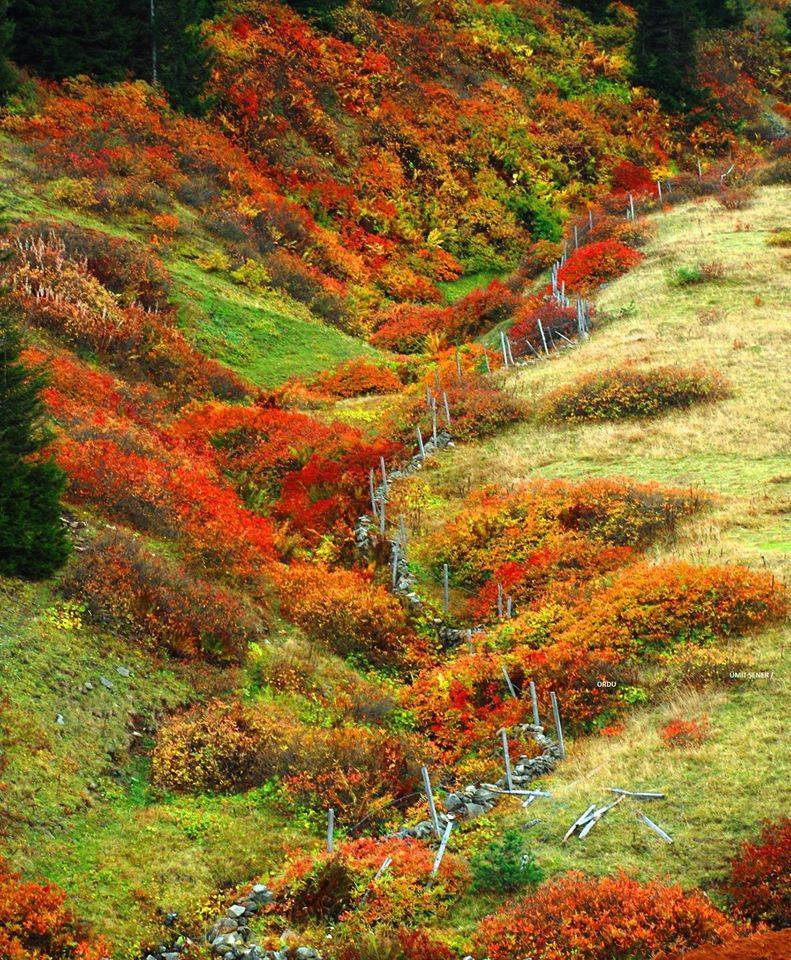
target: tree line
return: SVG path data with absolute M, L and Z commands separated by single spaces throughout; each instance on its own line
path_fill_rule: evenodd
M 210 66 L 207 48 L 203 42 L 200 24 L 217 13 L 218 0 L 0 0 L 0 45 L 6 58 L 40 76 L 60 80 L 69 76 L 87 75 L 101 82 L 111 82 L 131 77 L 144 79 L 163 86 L 175 107 L 189 113 L 200 113 L 205 106 L 204 90 Z M 7 89 L 13 85 L 13 73 L 7 67 L 3 81 Z

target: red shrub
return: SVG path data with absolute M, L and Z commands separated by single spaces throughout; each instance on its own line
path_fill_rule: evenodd
M 612 193 L 617 194 L 626 194 L 630 192 L 636 195 L 643 193 L 656 193 L 657 189 L 655 181 L 650 171 L 645 167 L 623 160 L 614 169 L 612 175 Z
M 562 336 L 571 339 L 578 335 L 577 307 L 563 307 L 553 300 L 546 300 L 533 297 L 526 301 L 516 314 L 515 321 L 508 332 L 512 347 L 512 352 L 515 357 L 530 356 L 543 353 L 563 342 Z
M 601 285 L 620 276 L 644 259 L 641 253 L 616 240 L 605 240 L 583 246 L 572 253 L 566 263 L 558 272 L 558 283 L 565 282 L 567 293 L 590 295 Z
M 682 950 L 705 943 L 722 943 L 735 938 L 735 928 L 728 918 L 717 910 L 702 893 L 685 893 L 679 886 L 666 886 L 658 882 L 640 883 L 623 874 L 614 877 L 588 878 L 578 873 L 571 873 L 541 887 L 535 894 L 515 904 L 507 905 L 481 922 L 475 940 L 479 950 L 495 960 L 510 960 L 515 956 L 529 956 L 535 960 L 567 960 L 572 956 L 577 960 L 650 960 L 664 950 Z
M 66 894 L 55 886 L 22 881 L 17 874 L 11 872 L 4 860 L 0 859 L 0 955 L 6 960 L 106 960 L 110 954 L 110 946 L 101 940 L 92 939 L 65 904 Z
M 407 303 L 393 306 L 374 317 L 375 331 L 371 337 L 371 343 L 380 348 L 406 354 L 421 352 L 425 347 L 427 337 L 432 334 L 440 334 L 451 325 L 451 309 Z
M 777 929 L 791 926 L 791 818 L 786 818 L 765 825 L 758 841 L 744 843 L 738 854 L 731 862 L 731 870 L 727 888 L 738 914 L 755 923 L 765 923 Z
M 662 739 L 666 746 L 672 748 L 682 748 L 699 744 L 708 738 L 709 730 L 709 722 L 706 716 L 697 719 L 685 720 L 680 718 L 672 720 L 663 726 L 661 732 Z
M 221 662 L 241 662 L 245 658 L 249 642 L 262 641 L 267 631 L 265 623 L 249 604 L 226 590 L 191 576 L 185 569 L 146 550 L 128 534 L 117 531 L 93 542 L 88 550 L 82 553 L 61 585 L 65 595 L 82 600 L 91 616 L 105 626 L 125 633 L 140 642 L 150 642 L 178 657 L 202 656 L 209 660 Z
M 785 930 L 780 932 L 755 934 L 746 938 L 719 946 L 708 945 L 689 951 L 667 955 L 663 954 L 658 960 L 780 960 L 791 955 L 791 930 Z

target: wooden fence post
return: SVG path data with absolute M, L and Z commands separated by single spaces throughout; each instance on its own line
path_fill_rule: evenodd
M 589 209 L 589 231 L 592 232 L 594 227 L 594 217 L 592 209 Z
M 438 819 L 431 786 L 430 779 L 427 767 L 423 766 L 422 771 L 423 780 L 428 802 L 429 812 L 433 828 L 438 837 L 441 835 Z
M 632 193 L 630 191 L 629 196 L 629 200 L 631 216 L 631 221 L 635 221 L 636 217 L 635 208 L 634 198 Z
M 332 854 L 334 849 L 333 839 L 334 841 L 334 809 L 329 807 L 328 812 L 327 841 L 327 849 L 328 853 Z
M 437 407 L 436 398 L 432 397 L 431 411 L 432 423 L 432 436 L 435 448 L 435 451 L 438 447 L 437 424 Z
M 449 430 L 451 427 L 451 415 L 447 395 L 444 390 L 442 395 L 445 415 L 448 428 Z
M 510 694 L 514 699 L 518 699 L 518 696 L 509 675 L 505 664 L 502 664 L 502 670 L 505 681 Z
M 380 465 L 382 477 L 382 485 L 385 496 L 388 492 L 388 486 L 386 466 L 384 456 L 380 456 Z
M 509 366 L 507 348 L 505 340 L 505 333 L 501 329 L 500 335 L 501 346 L 505 368 Z
M 702 166 L 700 158 L 698 158 L 697 161 L 697 167 L 699 179 L 702 180 L 703 178 L 702 170 Z
M 442 862 L 451 832 L 453 824 L 453 820 L 448 820 L 437 854 L 435 858 L 432 870 L 432 876 L 436 875 Z
M 575 249 L 578 249 L 579 245 L 578 225 L 577 227 L 576 223 L 573 228 L 574 238 L 574 243 Z
M 512 599 L 510 595 L 506 597 L 506 619 L 510 620 L 512 617 Z
M 500 732 L 501 734 L 505 767 L 507 788 L 510 793 L 513 789 L 513 784 L 510 757 L 507 735 L 507 730 L 503 727 Z
M 497 588 L 497 603 L 498 617 L 501 621 L 503 617 L 503 591 L 502 584 L 498 583 Z
M 399 547 L 399 540 L 394 540 L 392 547 L 392 588 L 395 589 L 397 585 L 398 575 Z
M 565 761 L 565 751 L 563 735 L 558 702 L 555 692 L 551 692 L 550 696 L 559 749 L 561 759 Z
M 542 340 L 546 356 L 549 356 L 549 351 L 545 334 L 542 322 L 540 318 L 538 318 L 538 322 L 539 330 Z
M 664 208 L 663 207 L 663 193 L 662 189 L 661 180 L 657 180 L 657 187 L 658 201 L 660 209 Z
M 531 680 L 529 683 L 530 694 L 532 706 L 534 725 L 537 726 L 541 726 L 538 707 L 537 694 L 535 683 Z
M 418 444 L 420 456 L 423 459 L 425 459 L 425 448 L 424 444 L 421 430 L 419 425 L 417 425 L 416 428 Z
M 386 499 L 382 496 L 379 500 L 379 506 L 380 534 L 384 537 L 386 530 Z
M 378 512 L 376 502 L 374 471 L 371 467 L 369 475 L 369 482 L 372 511 L 375 520 L 378 516 Z

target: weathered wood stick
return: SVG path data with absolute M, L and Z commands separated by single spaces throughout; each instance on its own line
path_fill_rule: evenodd
M 665 831 L 639 810 L 636 815 L 639 820 L 640 820 L 668 844 L 672 844 L 674 841 Z
M 502 672 L 508 689 L 510 694 L 514 699 L 518 699 L 518 696 L 509 675 L 505 663 L 502 666 Z
M 398 576 L 399 546 L 399 541 L 397 540 L 393 542 L 392 549 L 392 588 L 395 589 L 397 584 Z
M 327 841 L 326 842 L 328 853 L 332 854 L 334 849 L 334 809 L 329 807 L 328 812 Z
M 589 215 L 588 213 L 589 221 L 589 230 L 592 231 L 594 226 L 594 215 L 592 209 L 589 209 Z
M 441 833 L 431 786 L 429 774 L 427 767 L 422 766 L 422 774 L 425 791 L 427 796 L 430 818 L 434 830 L 437 836 L 441 836 Z
M 447 425 L 450 430 L 451 424 L 451 415 L 447 395 L 444 390 L 442 394 L 445 416 Z
M 507 367 L 509 366 L 507 348 L 505 340 L 505 333 L 501 329 L 500 334 L 501 347 L 503 355 L 504 366 Z
M 511 764 L 507 736 L 507 730 L 504 728 L 500 729 L 503 749 L 507 787 L 509 793 L 513 791 L 513 786 Z
M 620 795 L 615 801 L 596 810 L 583 827 L 579 834 L 579 840 L 582 840 L 608 811 L 612 809 L 626 798 Z
M 529 686 L 533 715 L 534 725 L 538 727 L 541 726 L 539 716 L 536 686 L 534 682 L 530 680 Z
M 453 820 L 449 820 L 447 823 L 432 869 L 432 876 L 436 875 L 442 862 L 451 832 L 453 824 Z
M 652 792 L 639 792 L 629 791 L 618 788 L 608 788 L 611 792 L 622 795 L 632 797 L 644 799 L 662 799 L 666 796 L 664 793 Z
M 438 443 L 437 418 L 437 407 L 436 398 L 432 397 L 431 411 L 432 425 L 432 437 L 436 451 Z
M 382 485 L 385 496 L 388 492 L 388 486 L 386 466 L 384 456 L 380 456 L 380 466 L 382 477 Z
M 540 318 L 538 318 L 538 325 L 541 338 L 543 343 L 545 354 L 549 357 L 549 351 L 545 334 L 542 322 Z
M 506 619 L 512 619 L 512 599 L 510 595 L 506 597 Z
M 555 693 L 551 691 L 550 696 L 559 749 L 561 759 L 565 761 L 565 752 L 564 741 L 560 716 L 558 700 Z
M 416 428 L 418 442 L 419 452 L 422 459 L 425 459 L 425 448 L 424 444 L 421 430 L 418 424 Z
M 575 820 L 564 836 L 562 842 L 566 843 L 576 830 L 579 827 L 586 823 L 595 810 L 597 805 L 591 804 L 583 814 Z
M 373 467 L 370 469 L 369 480 L 370 493 L 372 508 L 372 512 L 375 519 L 378 517 L 378 512 L 376 503 L 375 482 L 374 476 L 375 476 Z
M 491 785 L 487 785 L 486 789 L 490 792 L 506 795 L 521 796 L 526 796 L 535 798 L 542 797 L 552 797 L 551 793 L 547 791 L 537 790 L 528 790 L 518 789 L 504 790 Z
M 575 249 L 578 249 L 579 243 L 578 228 L 576 223 L 573 228 L 574 238 L 574 243 Z
M 383 537 L 386 530 L 386 501 L 383 495 L 379 499 L 379 511 L 380 533 Z
M 502 584 L 498 583 L 497 588 L 497 603 L 498 617 L 501 621 L 503 617 L 503 591 Z
M 661 182 L 660 180 L 657 180 L 657 188 L 658 200 L 660 208 L 664 207 L 663 206 L 663 194 Z
M 378 880 L 389 868 L 392 864 L 392 858 L 388 856 L 383 862 L 373 880 Z

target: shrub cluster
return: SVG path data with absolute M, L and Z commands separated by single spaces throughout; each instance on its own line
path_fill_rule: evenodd
M 294 563 L 279 568 L 276 575 L 281 610 L 284 616 L 304 630 L 309 637 L 339 656 L 358 655 L 373 665 L 411 667 L 426 653 L 409 624 L 403 606 L 393 595 L 358 572 L 339 568 L 331 569 L 319 564 Z
M 167 561 L 145 549 L 133 536 L 116 530 L 97 539 L 81 554 L 62 584 L 66 596 L 80 600 L 93 618 L 105 626 L 179 657 L 201 657 L 214 662 L 241 662 L 245 658 L 249 643 L 263 640 L 268 630 L 259 613 L 247 602 L 227 590 L 194 577 L 183 566 Z
M 178 792 L 236 791 L 258 786 L 275 776 L 281 780 L 282 797 L 292 808 L 321 809 L 331 806 L 349 825 L 364 821 L 373 830 L 393 803 L 407 796 L 417 785 L 421 755 L 417 739 L 403 734 L 386 733 L 364 726 L 310 727 L 295 719 L 293 712 L 264 701 L 253 706 L 215 701 L 204 707 L 170 720 L 159 731 L 152 761 L 152 781 L 161 788 Z
M 77 921 L 73 913 L 66 905 L 66 894 L 55 886 L 22 881 L 19 876 L 11 871 L 7 863 L 0 858 L 0 955 L 6 960 L 109 960 L 110 946 L 102 940 L 91 937 L 87 929 Z
M 401 381 L 389 367 L 358 358 L 346 362 L 331 372 L 325 373 L 312 382 L 311 387 L 333 397 L 346 398 L 372 394 L 384 394 L 398 392 L 401 388 Z
M 670 409 L 684 409 L 696 403 L 721 399 L 729 395 L 729 385 L 717 372 L 701 367 L 684 368 L 671 366 L 640 370 L 626 365 L 588 374 L 546 395 L 540 403 L 539 412 L 548 419 L 569 422 L 600 421 L 656 416 Z
M 558 283 L 565 283 L 567 294 L 589 295 L 603 284 L 619 277 L 642 261 L 644 255 L 619 240 L 611 239 L 599 241 L 580 247 L 571 254 L 558 273 Z
M 757 841 L 744 843 L 736 857 L 731 861 L 730 875 L 727 888 L 738 915 L 757 924 L 764 923 L 774 928 L 779 929 L 791 926 L 791 817 L 765 824 Z
M 654 882 L 642 884 L 624 874 L 601 878 L 589 878 L 577 873 L 570 873 L 539 888 L 538 892 L 514 904 L 508 904 L 479 924 L 475 939 L 478 950 L 495 960 L 510 960 L 515 956 L 529 956 L 535 960 L 565 960 L 572 955 L 577 960 L 612 960 L 616 957 L 628 957 L 632 960 L 650 960 L 663 951 L 681 951 L 706 943 L 722 943 L 735 938 L 735 926 L 700 892 L 685 893 L 680 887 Z

